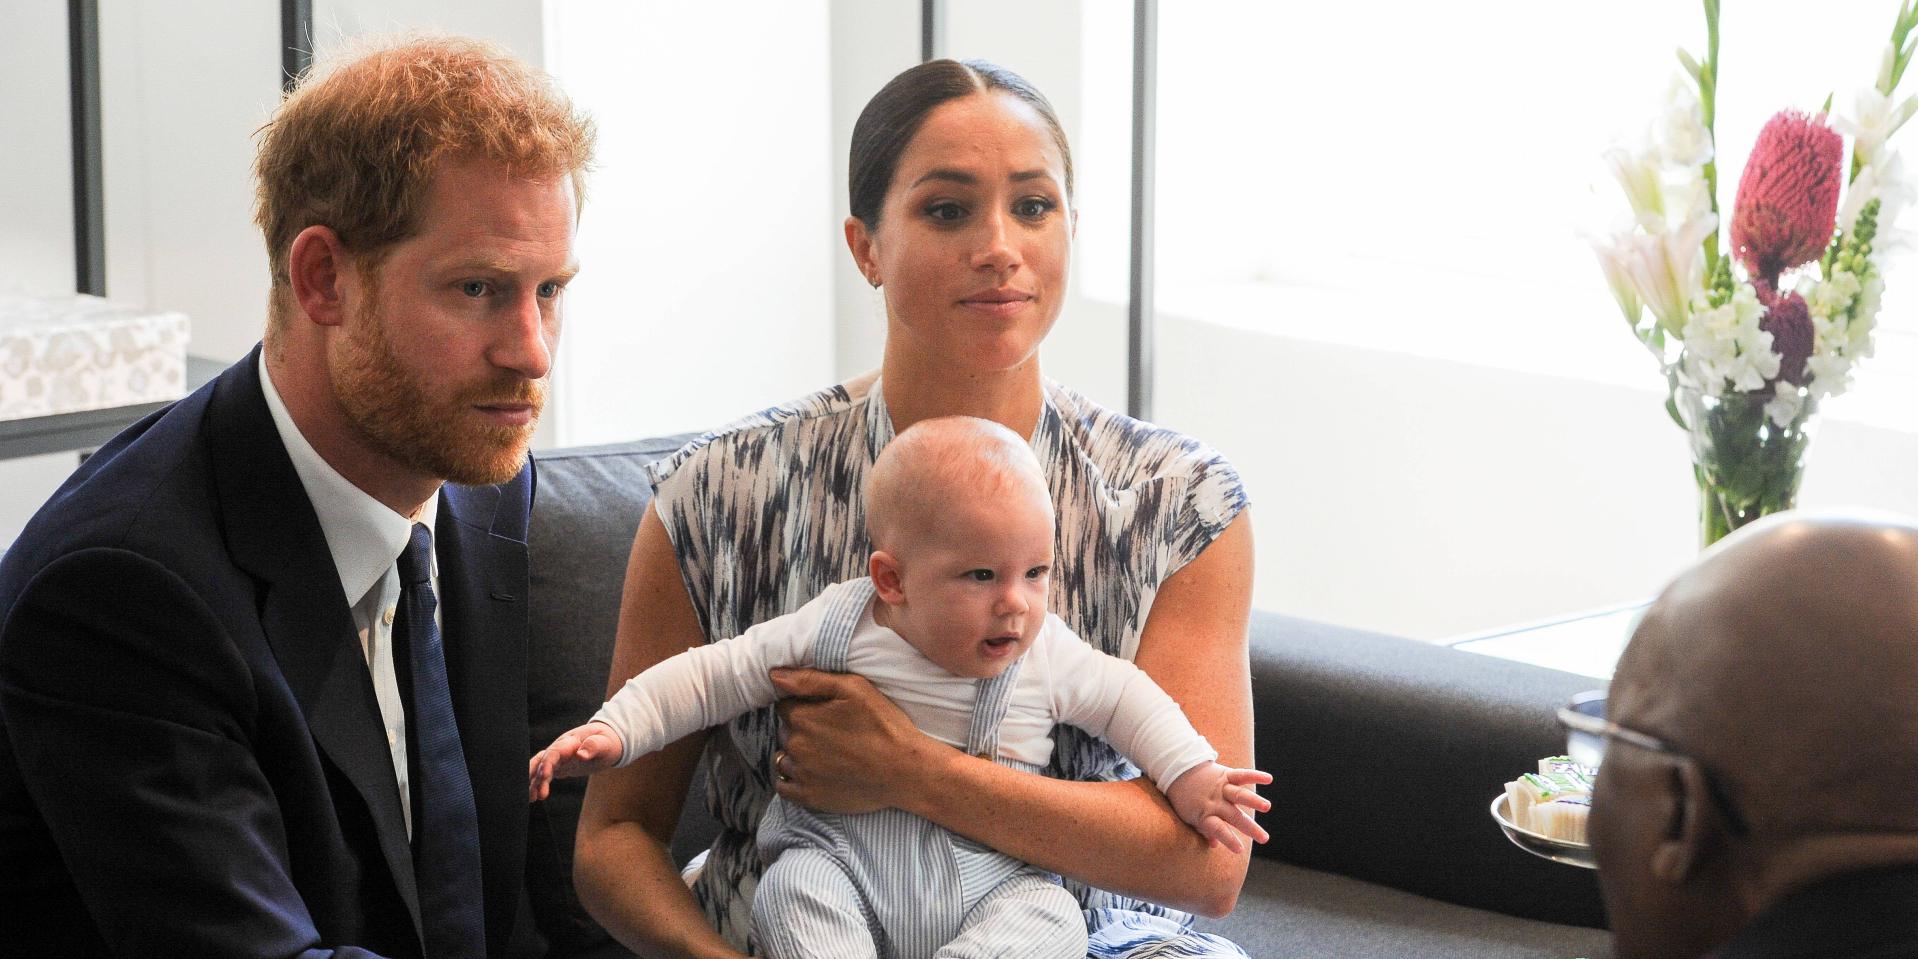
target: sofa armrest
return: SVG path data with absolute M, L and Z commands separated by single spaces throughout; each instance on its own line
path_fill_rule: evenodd
M 1509 843 L 1487 810 L 1506 782 L 1565 748 L 1553 711 L 1577 692 L 1603 685 L 1600 680 L 1404 639 L 1254 611 L 1250 637 L 1257 761 L 1276 781 L 1264 791 L 1274 805 L 1263 821 L 1274 839 L 1259 852 L 1300 866 L 1334 872 L 1446 901 L 1520 917 L 1603 928 L 1604 914 L 1593 872 L 1532 857 Z

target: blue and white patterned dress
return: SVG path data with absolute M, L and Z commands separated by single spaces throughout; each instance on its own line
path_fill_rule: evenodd
M 876 374 L 752 415 L 701 437 L 648 469 L 656 508 L 674 545 L 694 609 L 709 641 L 734 636 L 761 621 L 796 610 L 832 584 L 865 575 L 869 548 L 861 493 L 866 473 L 894 432 Z M 1159 585 L 1216 539 L 1248 502 L 1238 474 L 1218 453 L 1181 434 L 1117 414 L 1062 386 L 1047 380 L 1042 412 L 1031 441 L 1052 492 L 1058 523 L 1049 605 L 1078 635 L 1107 653 L 1132 660 Z M 763 867 L 754 836 L 773 791 L 771 760 L 777 741 L 771 709 L 746 714 L 711 736 L 707 802 L 721 830 L 692 890 L 708 917 L 735 947 L 750 951 L 751 899 Z M 1093 956 L 1132 959 L 1245 955 L 1221 938 L 1191 931 L 1187 914 L 1066 881 L 1087 912 Z M 1140 773 L 1102 741 L 1061 725 L 1049 774 L 1071 780 L 1127 779 Z

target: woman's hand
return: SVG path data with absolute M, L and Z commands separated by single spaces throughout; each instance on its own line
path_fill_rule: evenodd
M 1070 782 L 1031 775 L 947 749 L 943 758 L 912 760 L 920 783 L 897 793 L 895 805 L 1025 862 L 1109 890 L 1216 918 L 1231 912 L 1243 885 L 1251 852 L 1215 845 L 1186 824 L 1159 790 L 1143 779 L 1120 782 Z M 1193 560 L 1160 585 L 1134 661 L 1183 707 L 1194 727 L 1220 752 L 1219 763 L 1240 769 L 1252 765 L 1252 714 L 1247 636 L 1253 560 L 1249 513 L 1242 510 L 1224 532 Z
M 778 706 L 783 722 L 784 740 L 775 757 L 776 790 L 783 798 L 821 812 L 851 814 L 912 805 L 911 798 L 944 753 L 949 757 L 958 753 L 919 731 L 899 707 L 860 676 L 803 669 L 777 669 L 769 677 L 783 696 Z

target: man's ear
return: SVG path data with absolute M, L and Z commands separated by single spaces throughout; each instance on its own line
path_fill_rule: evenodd
M 896 558 L 884 551 L 874 551 L 869 558 L 869 574 L 881 601 L 894 606 L 902 604 L 905 600 L 903 589 L 900 565 Z
M 324 326 L 339 326 L 344 320 L 344 284 L 350 280 L 350 260 L 336 233 L 327 227 L 314 225 L 303 229 L 291 243 L 288 259 L 289 280 L 294 301 L 309 321 Z
M 1728 829 L 1721 812 L 1714 800 L 1702 768 L 1689 757 L 1665 757 L 1670 764 L 1666 785 L 1669 811 L 1663 837 L 1652 851 L 1650 869 L 1654 878 L 1671 885 L 1680 885 L 1695 877 L 1712 856 L 1723 849 Z

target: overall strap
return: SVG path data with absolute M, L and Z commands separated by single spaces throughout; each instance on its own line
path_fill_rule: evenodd
M 846 672 L 851 637 L 875 593 L 875 588 L 869 576 L 842 583 L 837 594 L 829 605 L 820 626 L 814 650 L 814 667 L 831 672 Z
M 997 758 L 999 732 L 1009 706 L 1019 673 L 1025 659 L 1023 655 L 998 676 L 974 681 L 975 701 L 968 733 L 967 752 L 975 757 L 992 760 Z

